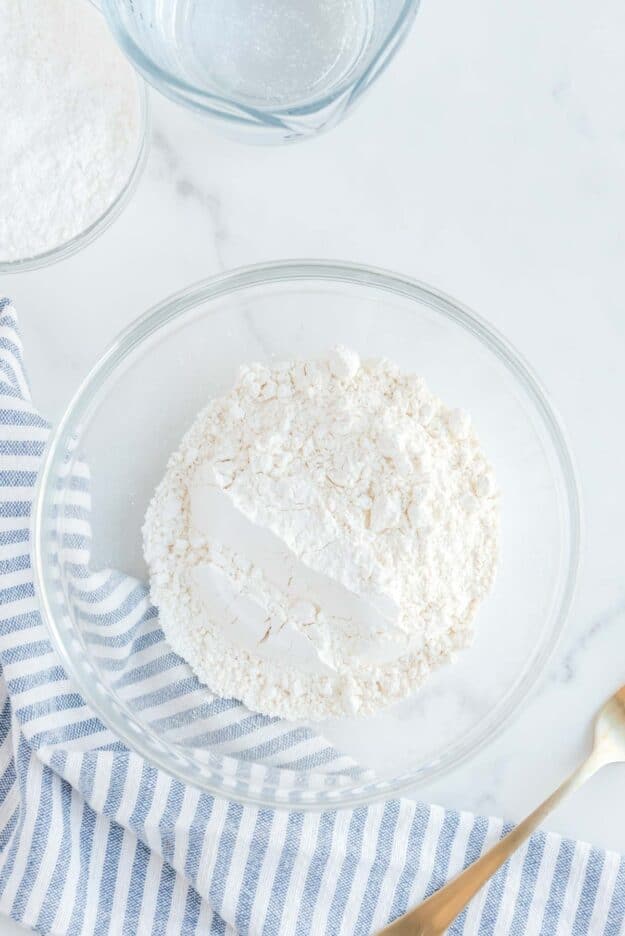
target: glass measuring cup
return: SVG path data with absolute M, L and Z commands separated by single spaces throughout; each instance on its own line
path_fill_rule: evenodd
M 163 94 L 221 122 L 223 129 L 236 137 L 258 142 L 278 142 L 307 137 L 338 122 L 382 71 L 405 35 L 417 11 L 420 0 L 167 0 L 98 0 L 121 47 L 145 78 Z

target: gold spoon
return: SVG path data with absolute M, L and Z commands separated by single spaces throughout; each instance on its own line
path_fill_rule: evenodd
M 477 861 L 417 907 L 396 920 L 380 932 L 380 936 L 441 936 L 469 902 L 491 877 L 534 831 L 548 814 L 569 794 L 576 790 L 605 765 L 625 761 L 625 685 L 608 700 L 596 718 L 593 750 L 587 760 L 541 805 Z

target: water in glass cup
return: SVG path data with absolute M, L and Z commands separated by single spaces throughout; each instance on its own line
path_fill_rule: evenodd
M 418 0 L 98 0 L 122 46 L 146 78 L 171 97 L 221 120 L 232 129 L 261 130 L 269 136 L 286 139 L 309 134 L 337 120 L 380 72 L 393 53 L 418 7 Z
M 367 47 L 373 22 L 372 0 L 227 0 L 174 0 L 166 5 L 160 0 L 133 0 L 134 9 L 151 27 L 153 52 L 160 58 L 162 48 L 178 49 L 178 68 L 189 83 L 212 89 L 215 94 L 249 104 L 253 107 L 301 105 L 309 99 L 327 95 L 348 75 Z

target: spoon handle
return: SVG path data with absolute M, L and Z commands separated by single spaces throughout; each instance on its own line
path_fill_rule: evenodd
M 607 762 L 601 750 L 595 749 L 590 756 L 556 791 L 485 854 L 468 868 L 413 910 L 407 913 L 382 930 L 379 936 L 441 936 L 468 903 L 492 876 L 535 830 L 552 810 L 570 793 L 577 789 Z

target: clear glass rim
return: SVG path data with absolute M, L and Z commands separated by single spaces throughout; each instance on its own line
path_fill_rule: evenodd
M 367 85 L 371 76 L 381 71 L 383 66 L 397 50 L 406 35 L 420 4 L 420 0 L 405 0 L 393 26 L 389 31 L 378 51 L 362 74 L 355 81 L 346 78 L 336 86 L 332 93 L 298 106 L 289 106 L 266 110 L 243 104 L 237 100 L 216 95 L 182 80 L 156 63 L 143 50 L 121 26 L 111 6 L 110 0 L 97 0 L 112 32 L 121 48 L 136 68 L 155 88 L 173 99 L 219 119 L 254 127 L 263 126 L 277 130 L 291 130 L 288 118 L 303 118 L 312 113 L 324 111 L 349 90 L 351 97 L 356 97 L 362 87 Z
M 11 261 L 0 261 L 0 273 L 17 273 L 30 271 L 54 264 L 75 254 L 90 244 L 109 228 L 122 212 L 132 197 L 144 170 L 149 150 L 151 119 L 151 109 L 147 84 L 140 75 L 135 73 L 139 103 L 139 130 L 135 160 L 125 184 L 103 214 L 84 230 L 69 240 L 40 254 Z
M 316 811 L 364 805 L 411 791 L 417 786 L 455 768 L 482 749 L 504 729 L 534 686 L 557 646 L 573 599 L 580 557 L 581 513 L 577 474 L 561 423 L 542 386 L 525 361 L 503 337 L 483 319 L 442 292 L 409 277 L 362 265 L 320 260 L 292 260 L 245 267 L 204 280 L 173 295 L 140 316 L 115 339 L 81 384 L 48 442 L 39 478 L 33 511 L 31 547 L 35 583 L 42 614 L 63 665 L 90 707 L 115 735 L 138 754 L 167 773 L 214 795 L 261 807 Z M 470 332 L 502 361 L 522 385 L 537 410 L 557 458 L 564 496 L 567 551 L 565 572 L 561 575 L 550 616 L 551 625 L 546 636 L 513 685 L 489 714 L 473 730 L 426 763 L 391 780 L 373 780 L 357 787 L 312 793 L 293 789 L 251 794 L 232 776 L 220 772 L 221 757 L 215 755 L 199 769 L 190 759 L 134 723 L 134 717 L 121 702 L 99 690 L 91 663 L 77 663 L 69 648 L 71 636 L 54 612 L 54 589 L 58 582 L 45 560 L 45 520 L 52 508 L 58 475 L 70 440 L 79 440 L 110 379 L 132 351 L 166 325 L 201 304 L 250 287 L 307 280 L 348 284 L 374 288 L 420 301 Z

